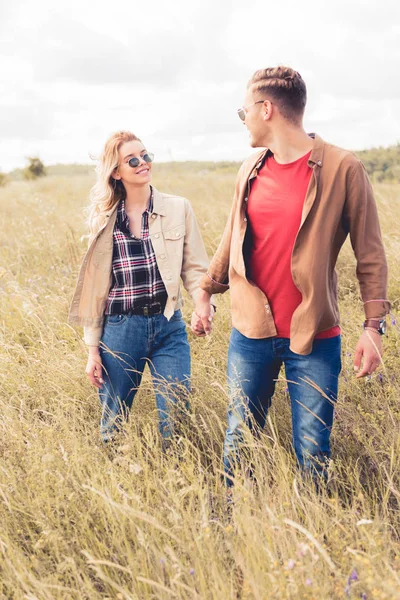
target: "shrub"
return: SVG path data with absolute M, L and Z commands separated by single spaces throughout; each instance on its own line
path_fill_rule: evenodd
M 37 157 L 28 157 L 29 165 L 25 168 L 23 173 L 26 180 L 31 180 L 46 175 L 45 167 L 41 160 Z

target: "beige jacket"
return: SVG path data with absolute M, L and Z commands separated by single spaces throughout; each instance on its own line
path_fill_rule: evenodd
M 166 288 L 168 297 L 164 312 L 168 320 L 183 304 L 180 286 L 180 279 L 195 302 L 199 287 L 199 283 L 207 268 L 208 260 L 206 252 L 195 216 L 189 201 L 184 198 L 161 193 L 153 187 L 153 211 L 149 220 L 149 231 L 156 257 L 157 265 Z M 102 334 L 105 307 L 112 281 L 113 230 L 117 214 L 117 204 L 107 216 L 107 221 L 91 239 L 81 267 L 76 288 L 69 313 L 69 319 L 71 323 L 84 326 L 84 340 L 89 345 L 98 345 Z
M 291 271 L 294 283 L 302 295 L 302 302 L 294 312 L 291 323 L 290 335 L 292 352 L 304 355 L 311 353 L 313 340 L 316 334 L 339 324 L 339 315 L 337 297 L 337 278 L 335 266 L 340 249 L 349 233 L 357 262 L 357 272 L 366 318 L 385 316 L 391 308 L 386 298 L 387 288 L 387 266 L 372 188 L 362 164 L 354 154 L 324 142 L 316 135 L 314 145 L 308 163 L 313 171 L 304 204 L 301 222 L 292 253 Z M 208 272 L 201 280 L 201 288 L 211 293 L 223 293 L 230 287 L 233 326 L 248 338 L 265 338 L 277 335 L 267 296 L 247 278 L 243 245 L 247 227 L 246 204 L 250 192 L 251 180 L 256 177 L 268 150 L 264 150 L 244 161 L 238 173 L 232 209 L 221 242 L 210 264 Z

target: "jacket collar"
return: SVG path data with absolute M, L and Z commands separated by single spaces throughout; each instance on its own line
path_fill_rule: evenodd
M 323 164 L 324 147 L 324 143 L 323 139 L 314 133 L 310 133 L 309 136 L 314 139 L 314 145 L 309 158 L 308 163 L 310 167 L 316 165 L 321 168 Z M 265 161 L 265 159 L 273 154 L 271 150 L 267 148 L 260 153 L 254 157 L 249 166 L 249 178 L 251 179 L 256 176 L 259 169 L 261 168 Z M 257 172 L 252 172 L 256 169 Z
M 323 163 L 324 149 L 324 143 L 323 139 L 313 132 L 308 135 L 314 139 L 314 145 L 308 162 L 310 167 L 314 164 L 322 168 Z
M 165 200 L 162 195 L 157 189 L 153 187 L 153 210 L 152 212 L 157 214 L 161 216 L 166 216 Z

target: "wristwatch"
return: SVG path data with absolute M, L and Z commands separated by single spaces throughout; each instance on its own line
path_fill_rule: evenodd
M 386 320 L 387 319 L 384 318 L 380 319 L 366 319 L 364 322 L 364 326 L 363 324 L 364 329 L 372 329 L 377 331 L 380 335 L 384 335 L 386 331 Z

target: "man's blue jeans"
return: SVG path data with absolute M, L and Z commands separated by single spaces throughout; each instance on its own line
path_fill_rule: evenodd
M 228 384 L 230 392 L 230 403 L 228 411 L 228 424 L 224 446 L 224 468 L 227 486 L 231 486 L 234 466 L 238 463 L 244 428 L 249 427 L 255 434 L 263 428 L 281 366 L 284 364 L 291 403 L 292 415 L 293 442 L 296 455 L 300 467 L 311 470 L 312 475 L 326 475 L 326 465 L 330 455 L 330 437 L 333 420 L 334 408 L 338 390 L 338 379 L 341 369 L 341 336 L 314 341 L 312 353 L 305 356 L 293 353 L 289 348 L 290 340 L 286 338 L 249 339 L 233 328 L 231 335 L 228 357 Z
M 109 442 L 127 418 L 135 396 L 140 385 L 145 364 L 149 365 L 155 389 L 160 431 L 164 439 L 170 439 L 175 431 L 175 421 L 180 408 L 189 409 L 188 396 L 190 388 L 190 348 L 187 337 L 186 326 L 179 309 L 174 314 L 169 321 L 161 314 L 148 317 L 136 315 L 106 315 L 100 350 L 103 366 L 103 378 L 105 382 L 99 392 L 102 409 L 100 430 L 102 439 Z

